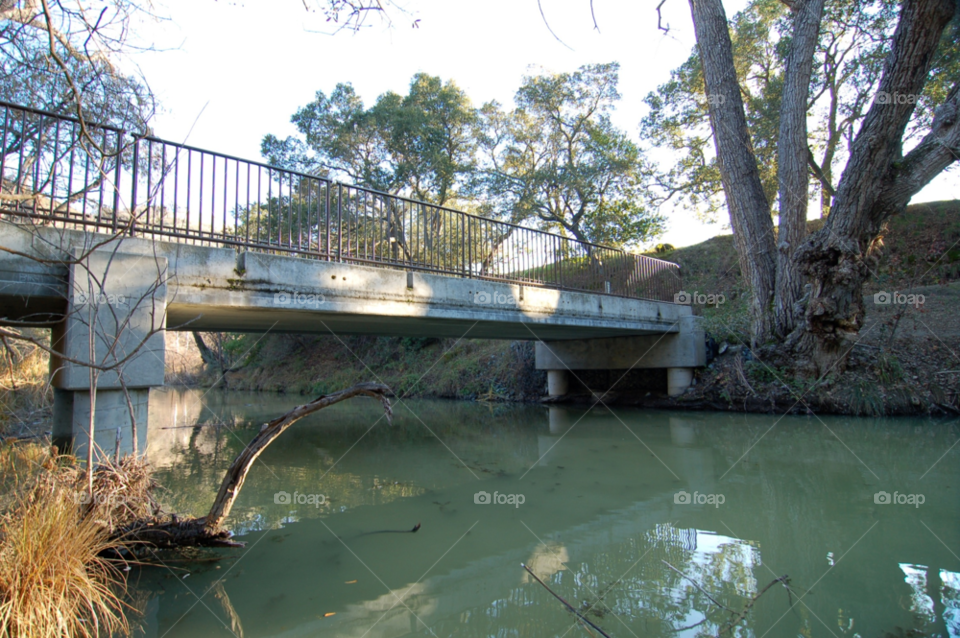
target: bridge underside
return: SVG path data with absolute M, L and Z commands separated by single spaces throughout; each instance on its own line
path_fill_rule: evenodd
M 597 326 L 588 327 L 539 322 L 532 317 L 504 320 L 482 319 L 464 319 L 446 316 L 379 316 L 334 312 L 279 311 L 265 308 L 242 308 L 201 306 L 184 304 L 172 304 L 168 309 L 169 330 L 244 332 L 270 332 L 422 337 L 527 340 L 565 340 L 659 333 L 653 330 L 644 332 L 632 329 Z

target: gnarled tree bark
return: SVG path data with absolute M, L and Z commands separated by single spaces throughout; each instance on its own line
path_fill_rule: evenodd
M 795 307 L 800 298 L 803 285 L 803 271 L 793 256 L 805 238 L 808 203 L 808 163 L 811 156 L 808 144 L 807 111 L 813 62 L 824 8 L 824 0 L 798 0 L 792 7 L 794 15 L 792 38 L 786 61 L 779 128 L 778 175 L 779 224 L 777 242 L 777 263 L 775 301 L 774 310 L 777 334 L 782 337 L 793 331 L 797 322 Z

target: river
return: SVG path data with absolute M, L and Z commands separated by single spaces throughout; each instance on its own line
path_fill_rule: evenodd
M 164 565 L 136 569 L 131 575 L 131 596 L 144 613 L 140 635 L 152 637 L 309 636 L 392 638 L 404 636 L 599 637 L 522 568 L 524 563 L 551 589 L 612 638 L 716 635 L 755 598 L 751 611 L 731 632 L 740 638 L 851 637 L 960 636 L 960 429 L 957 422 L 918 418 L 881 419 L 703 413 L 410 400 L 395 401 L 392 426 L 375 400 L 358 399 L 318 412 L 293 426 L 264 452 L 252 470 L 227 524 L 245 549 L 201 551 L 191 556 L 161 553 Z M 292 408 L 302 397 L 165 389 L 152 394 L 149 450 L 165 510 L 201 516 L 212 502 L 224 470 L 264 422 Z M 789 589 L 778 583 L 757 598 L 768 584 L 788 574 Z

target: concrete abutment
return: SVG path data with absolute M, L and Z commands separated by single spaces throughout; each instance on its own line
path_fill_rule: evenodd
M 661 369 L 666 371 L 668 396 L 677 397 L 692 385 L 694 369 L 706 365 L 705 335 L 699 317 L 693 315 L 691 307 L 680 307 L 685 311 L 677 320 L 679 332 L 623 337 L 537 342 L 535 348 L 536 368 L 547 371 L 548 386 L 547 393 L 549 397 L 558 397 L 568 393 L 571 371 L 584 370 L 610 370 Z

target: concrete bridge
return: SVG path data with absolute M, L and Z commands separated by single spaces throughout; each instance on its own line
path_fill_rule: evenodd
M 55 396 L 55 436 L 83 448 L 92 408 L 96 416 L 96 443 L 105 450 L 132 449 L 134 439 L 145 443 L 149 388 L 163 385 L 164 336 L 167 331 L 283 332 L 536 340 L 536 367 L 548 371 L 548 395 L 565 395 L 569 370 L 665 368 L 670 395 L 682 393 L 692 380 L 692 369 L 705 363 L 704 337 L 690 306 L 672 303 L 680 287 L 679 269 L 674 264 L 370 190 L 100 126 L 102 156 L 81 141 L 78 121 L 0 102 L 2 122 L 0 212 L 0 326 L 50 326 L 55 355 L 50 363 Z

